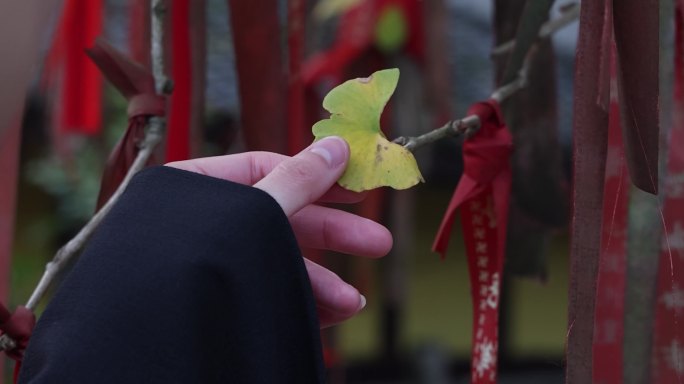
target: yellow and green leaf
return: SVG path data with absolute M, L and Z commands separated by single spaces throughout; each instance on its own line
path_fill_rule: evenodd
M 330 91 L 323 100 L 323 107 L 332 114 L 329 119 L 318 121 L 311 129 L 317 140 L 329 136 L 340 136 L 349 143 L 351 154 L 347 169 L 338 182 L 341 186 L 353 191 L 362 191 L 384 186 L 389 186 L 396 189 L 408 189 L 423 180 L 415 159 L 411 152 L 399 145 L 387 140 L 380 127 L 380 117 L 386 104 L 397 86 L 399 75 L 399 69 L 388 69 L 373 73 L 370 77 L 349 80 Z

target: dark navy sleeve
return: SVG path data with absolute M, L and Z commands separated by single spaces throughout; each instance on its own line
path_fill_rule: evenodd
M 65 279 L 37 323 L 25 356 L 19 379 L 23 383 L 322 383 L 324 375 L 317 317 L 311 287 L 301 255 L 287 218 L 278 205 L 269 195 L 258 189 L 168 167 L 155 167 L 142 172 L 135 177 L 121 199 L 98 229 L 74 267 Z

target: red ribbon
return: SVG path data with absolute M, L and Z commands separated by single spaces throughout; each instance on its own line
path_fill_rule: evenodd
M 35 323 L 35 316 L 32 311 L 20 305 L 12 314 L 0 303 L 0 334 L 5 334 L 15 341 L 16 345 L 14 349 L 5 351 L 8 356 L 19 363 L 22 361 L 24 352 Z
M 456 211 L 460 206 L 464 239 L 468 261 L 474 310 L 473 329 L 472 364 L 471 371 L 473 383 L 495 383 L 498 347 L 498 310 L 504 258 L 511 179 L 510 157 L 512 150 L 512 136 L 505 124 L 498 103 L 492 100 L 475 104 L 468 110 L 468 115 L 478 115 L 482 126 L 476 135 L 463 143 L 464 172 L 450 202 L 433 245 L 433 250 L 445 256 Z
M 8 296 L 12 256 L 12 241 L 14 233 L 17 193 L 17 188 L 19 177 L 19 153 L 21 133 L 21 116 L 24 108 L 20 108 L 15 117 L 4 131 L 0 130 L 0 172 L 3 176 L 4 181 L 0 188 L 0 235 L 0 300 L 6 300 Z M 4 323 L 10 315 L 0 302 L 0 323 Z M 0 358 L 0 366 L 4 366 L 4 359 Z M 0 377 L 0 383 L 4 382 Z
M 101 207 L 110 197 L 124 178 L 138 151 L 138 146 L 144 137 L 144 130 L 149 116 L 163 116 L 165 112 L 165 99 L 161 96 L 156 94 L 154 78 L 150 72 L 141 65 L 131 61 L 123 54 L 107 43 L 102 40 L 98 39 L 93 47 L 86 51 L 105 76 L 123 95 L 129 102 L 127 111 L 129 120 L 129 124 L 124 135 L 114 148 L 107 162 L 102 181 L 97 207 Z
M 663 215 L 666 226 L 662 241 L 659 263 L 655 324 L 654 329 L 652 379 L 652 383 L 680 383 L 684 381 L 684 311 L 684 155 L 681 150 L 684 140 L 684 1 L 680 0 L 676 3 L 675 16 L 675 77 L 672 128 L 670 132 L 669 149 Z
M 166 162 L 185 160 L 190 157 L 190 137 L 191 115 L 192 83 L 192 56 L 190 44 L 190 30 L 191 0 L 173 0 L 171 8 L 172 66 L 172 77 L 174 81 L 174 91 L 169 99 L 170 107 L 168 121 L 168 130 L 166 148 Z
M 597 286 L 597 301 L 595 317 L 595 330 L 593 338 L 593 359 L 594 363 L 593 382 L 608 384 L 619 384 L 623 382 L 623 352 L 625 279 L 626 267 L 629 179 L 625 160 L 620 117 L 620 108 L 615 94 L 610 95 L 610 87 L 606 85 L 607 93 L 610 97 L 609 112 L 608 143 L 604 192 L 603 218 L 600 261 Z M 611 83 L 617 82 L 614 50 L 610 37 L 606 44 Z
M 150 53 L 151 49 L 151 32 L 150 27 L 151 21 L 150 12 L 151 5 L 149 0 L 129 0 L 129 20 L 128 24 L 129 36 L 129 45 L 132 59 L 141 64 L 146 68 L 150 68 L 151 64 L 151 57 Z
M 90 46 L 102 31 L 102 0 L 68 0 L 65 5 L 63 14 L 58 29 L 58 33 L 47 61 L 46 68 L 48 77 L 56 77 L 61 75 L 60 90 L 58 99 L 59 107 L 57 114 L 57 129 L 59 133 L 66 132 L 89 134 L 97 134 L 101 126 L 101 102 L 102 80 L 96 68 L 84 54 L 83 50 Z
M 408 34 L 404 51 L 418 60 L 422 61 L 424 54 L 423 16 L 422 3 L 416 0 L 378 0 L 376 1 L 363 1 L 346 11 L 339 19 L 339 24 L 335 44 L 328 50 L 315 55 L 306 61 L 302 69 L 302 79 L 307 86 L 315 83 L 324 77 L 330 77 L 336 82 L 343 77 L 343 70 L 347 68 L 364 53 L 373 47 L 375 40 L 375 29 L 383 11 L 391 7 L 398 7 L 406 18 Z

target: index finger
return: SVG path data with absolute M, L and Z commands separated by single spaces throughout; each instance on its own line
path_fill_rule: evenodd
M 260 152 L 259 151 L 194 159 L 169 163 L 165 166 L 172 167 L 251 186 L 267 175 L 281 162 L 290 156 L 269 152 Z M 319 200 L 320 202 L 331 203 L 354 203 L 362 200 L 366 197 L 366 192 L 353 192 L 334 184 Z

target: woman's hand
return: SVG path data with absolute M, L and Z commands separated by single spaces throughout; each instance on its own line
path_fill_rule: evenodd
M 346 190 L 335 184 L 346 168 L 349 156 L 349 147 L 343 139 L 336 137 L 329 137 L 316 142 L 295 156 L 291 157 L 267 152 L 251 152 L 233 155 L 197 159 L 167 164 L 169 166 L 256 187 L 270 194 L 278 203 L 288 217 L 301 247 L 324 249 L 361 256 L 380 257 L 388 253 L 392 245 L 392 236 L 385 227 L 372 221 L 350 213 L 316 204 L 321 202 L 348 203 L 361 201 L 365 195 Z M 365 299 L 355 288 L 341 280 L 336 274 L 321 266 L 305 259 L 305 263 L 316 299 L 321 327 L 325 327 L 344 321 L 359 312 L 365 305 Z

